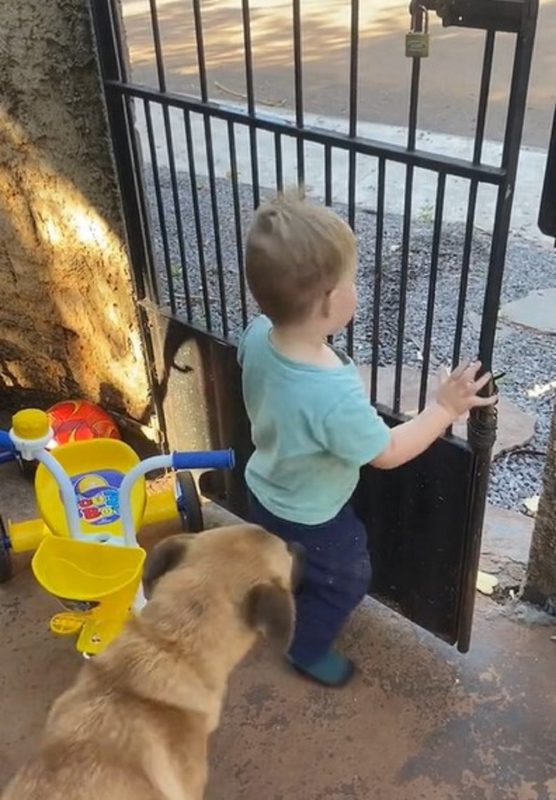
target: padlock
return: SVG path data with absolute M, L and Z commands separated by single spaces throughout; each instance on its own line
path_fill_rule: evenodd
M 414 6 L 412 13 L 412 19 L 411 30 L 406 35 L 406 57 L 413 58 L 423 58 L 429 56 L 429 27 L 428 10 L 423 6 Z M 422 29 L 417 30 L 418 26 Z

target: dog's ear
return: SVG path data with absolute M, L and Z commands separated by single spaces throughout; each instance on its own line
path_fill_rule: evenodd
M 149 597 L 156 581 L 166 573 L 178 566 L 185 559 L 187 548 L 187 541 L 186 537 L 182 535 L 169 537 L 155 545 L 147 557 L 143 574 L 143 585 L 146 596 Z
M 274 584 L 260 584 L 249 591 L 244 603 L 244 615 L 249 626 L 261 632 L 280 653 L 286 653 L 292 641 L 295 623 L 295 607 L 291 593 Z

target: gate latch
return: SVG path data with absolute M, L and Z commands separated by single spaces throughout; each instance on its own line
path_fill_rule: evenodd
M 410 7 L 411 19 L 411 29 L 406 35 L 406 57 L 413 58 L 423 58 L 429 56 L 429 19 L 427 7 L 413 2 Z

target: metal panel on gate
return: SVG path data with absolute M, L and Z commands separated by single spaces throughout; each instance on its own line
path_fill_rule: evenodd
M 473 455 L 467 444 L 461 441 L 440 440 L 421 456 L 391 473 L 364 467 L 355 498 L 356 509 L 367 526 L 373 573 L 370 593 L 407 617 L 451 644 L 457 643 L 459 636 L 459 616 L 464 593 L 463 574 L 466 569 L 470 504 L 467 490 L 470 485 Z

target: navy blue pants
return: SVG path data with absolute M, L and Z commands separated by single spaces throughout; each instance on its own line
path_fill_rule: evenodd
M 295 635 L 290 651 L 290 657 L 301 666 L 310 666 L 327 653 L 350 614 L 368 592 L 371 573 L 365 528 L 350 504 L 346 505 L 335 518 L 323 524 L 311 526 L 294 523 L 278 518 L 265 509 L 250 492 L 250 519 L 287 542 L 298 542 L 306 548 L 306 559 L 303 582 L 296 598 L 297 621 Z

